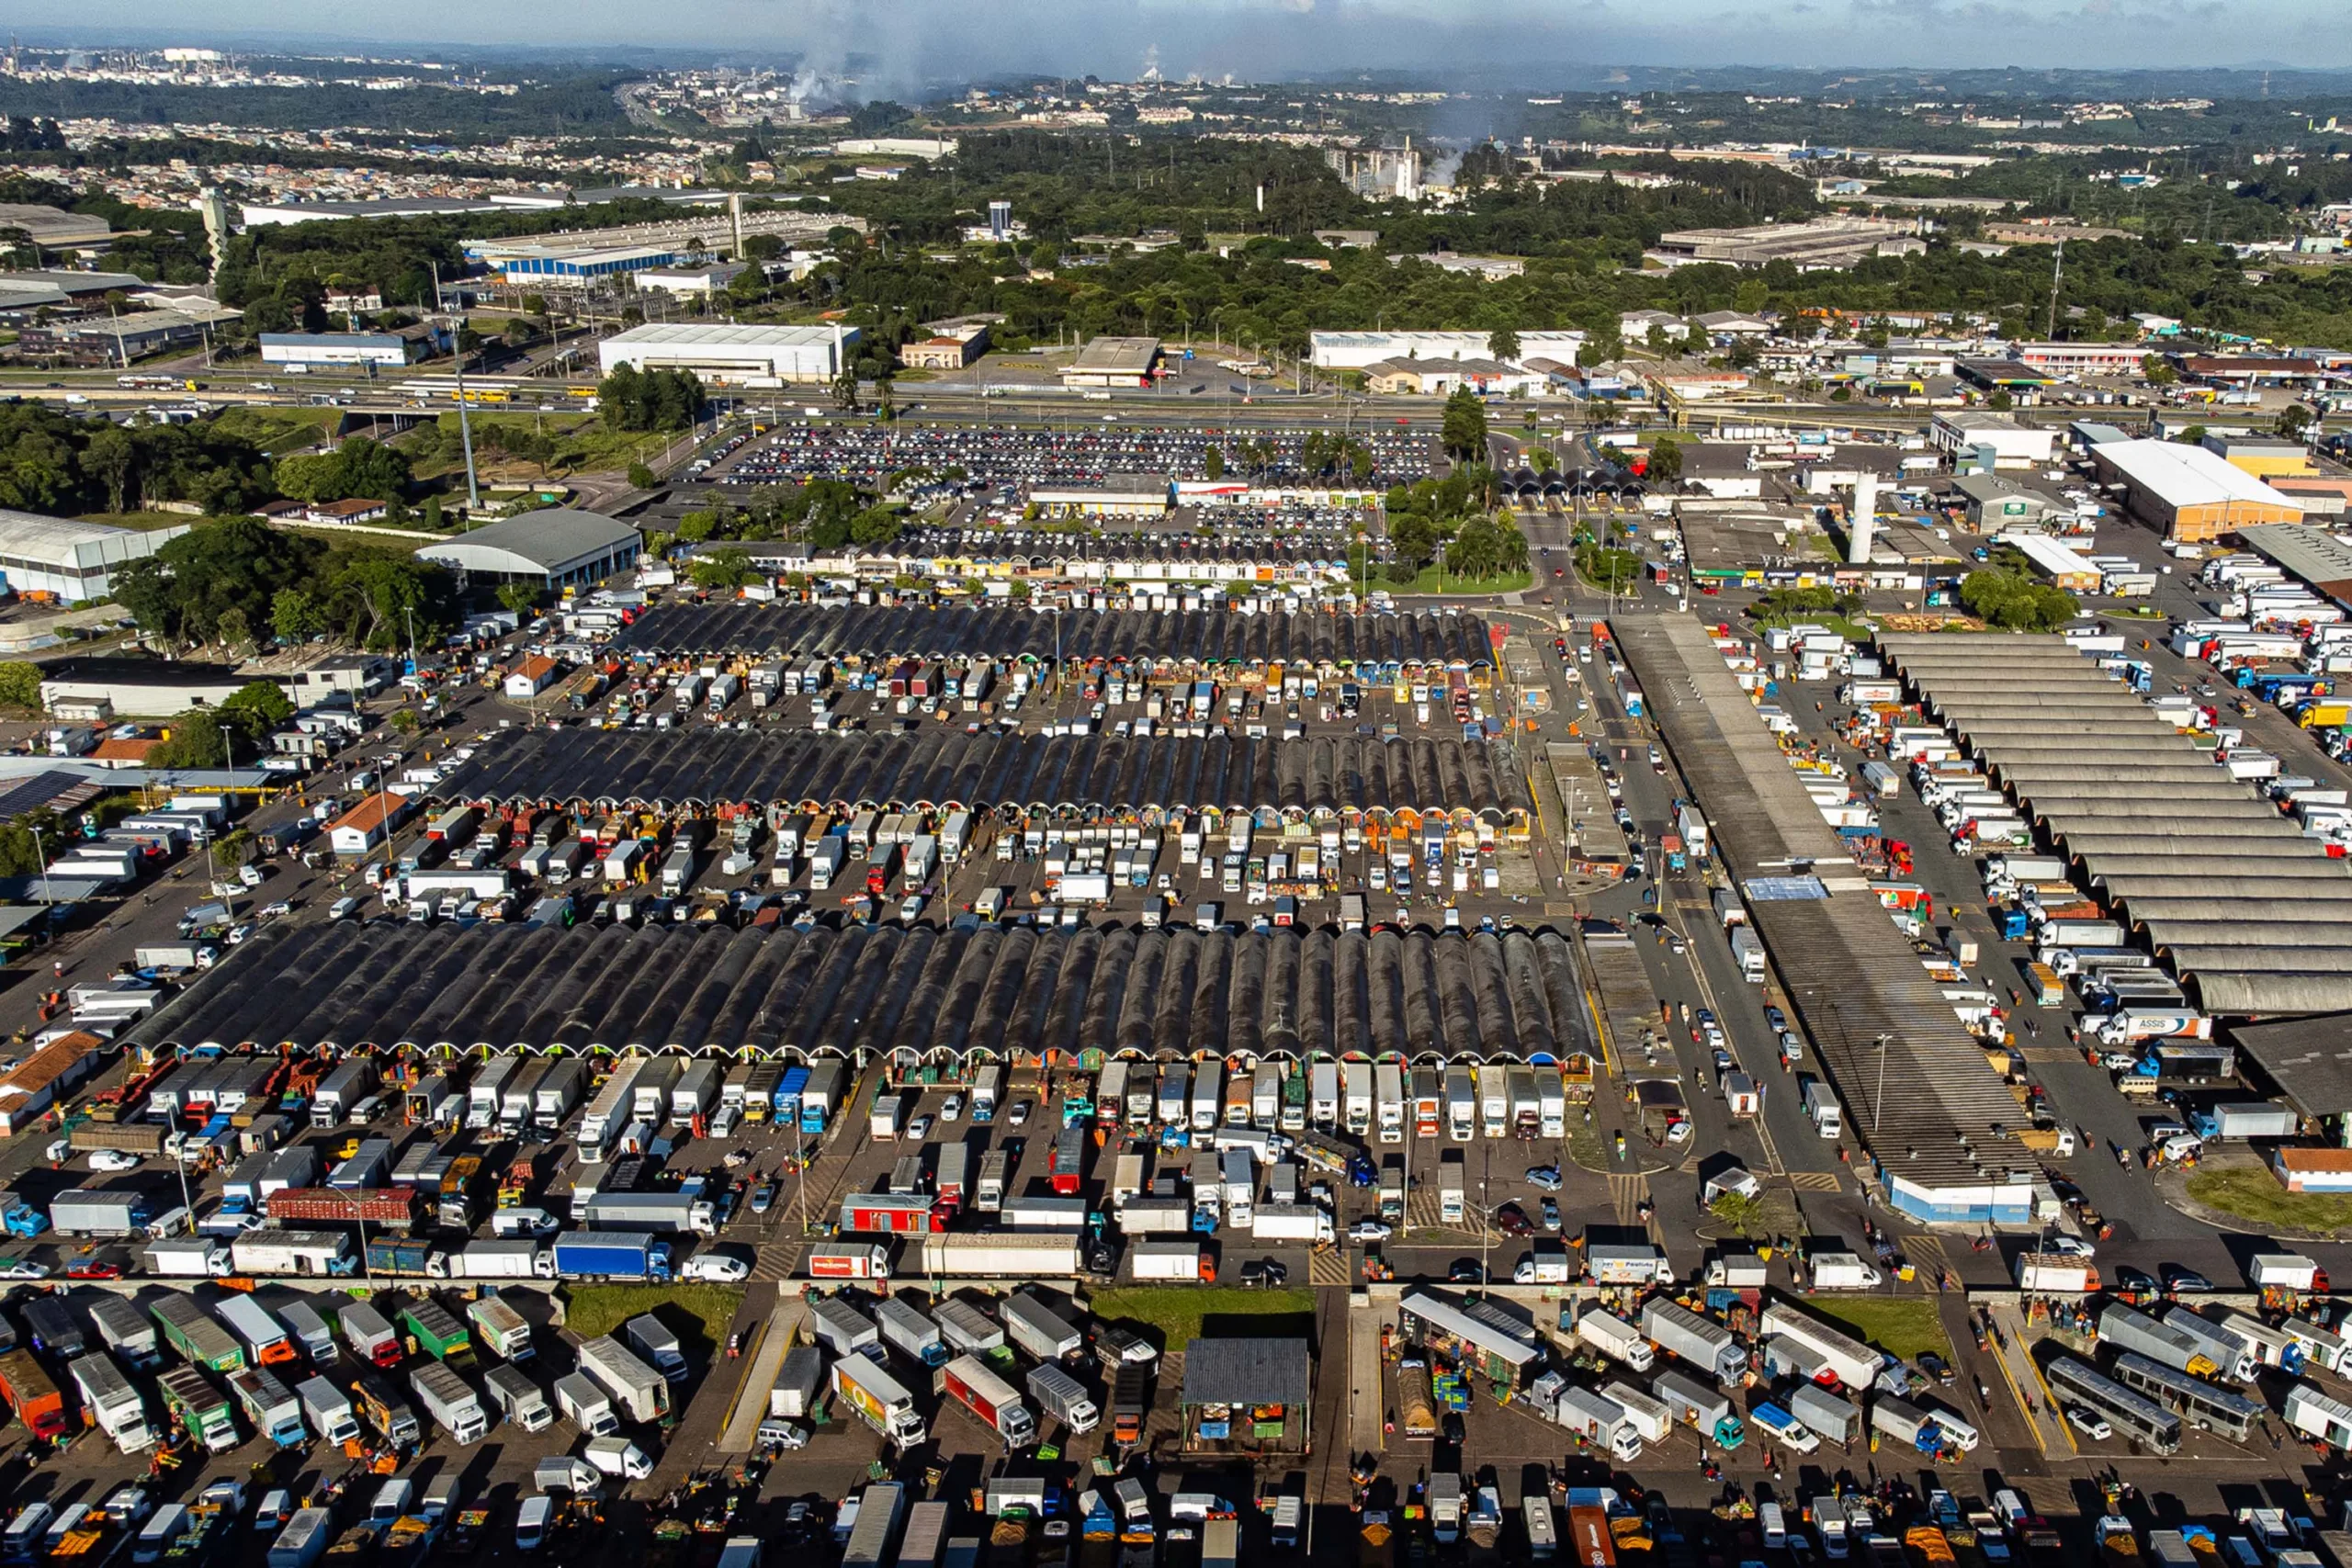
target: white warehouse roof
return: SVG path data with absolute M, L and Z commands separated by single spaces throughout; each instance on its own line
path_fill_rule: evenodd
M 2096 449 L 2101 461 L 2108 463 L 2168 506 L 2178 508 L 2211 505 L 2233 501 L 2300 510 L 2298 502 L 2203 446 L 2151 439 L 2134 439 L 2102 444 Z
M 2053 537 L 2037 533 L 2009 533 L 1999 536 L 1996 542 L 2015 548 L 2050 577 L 2086 576 L 2097 580 L 2102 577 L 2099 568 L 2084 556 Z
M 598 344 L 602 367 L 607 372 L 623 363 L 644 367 L 732 369 L 777 377 L 796 372 L 804 378 L 813 370 L 833 375 L 845 364 L 859 338 L 859 329 L 847 326 L 773 326 L 715 324 L 645 324 L 608 338 Z
M 185 525 L 145 531 L 66 520 L 14 510 L 0 509 L 0 558 L 49 568 L 89 570 L 152 556 L 155 547 L 187 531 Z
M 562 574 L 584 563 L 599 560 L 624 547 L 634 549 L 642 540 L 635 526 L 589 512 L 565 508 L 540 510 L 508 518 L 417 548 L 417 558 L 468 571 L 520 575 Z

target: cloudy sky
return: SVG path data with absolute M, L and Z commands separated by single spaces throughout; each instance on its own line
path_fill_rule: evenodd
M 1165 73 L 1263 78 L 1305 73 L 1499 64 L 1522 84 L 1547 64 L 2175 67 L 2255 64 L 2338 68 L 2352 63 L 2352 36 L 2342 0 L 708 0 L 673 8 L 634 0 L 565 0 L 560 6 L 483 6 L 477 0 L 405 0 L 398 6 L 317 9 L 255 0 L 17 0 L 9 24 L 43 41 L 163 42 L 162 24 L 188 44 L 324 39 L 322 23 L 341 38 L 406 44 L 638 45 L 876 55 L 889 75 L 911 83 L 1031 70 L 1128 77 L 1154 60 Z

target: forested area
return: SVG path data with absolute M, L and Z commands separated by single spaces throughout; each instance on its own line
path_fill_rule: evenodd
M 0 76 L 0 113 L 64 119 L 88 118 L 147 124 L 224 124 L 278 130 L 353 127 L 406 130 L 456 142 L 553 130 L 625 129 L 628 122 L 611 92 L 621 74 L 601 73 L 520 85 L 512 96 L 456 90 L 424 82 L 406 90 L 387 91 L 333 85 L 300 87 L 181 85 L 78 80 L 59 82 Z M 315 70 L 318 62 L 293 62 L 293 70 Z

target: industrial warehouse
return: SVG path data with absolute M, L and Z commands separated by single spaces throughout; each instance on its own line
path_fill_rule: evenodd
M 2007 638 L 1991 645 L 1929 636 L 1882 635 L 1880 641 L 1906 682 L 2068 858 L 2080 863 L 2093 891 L 2147 937 L 2211 1011 L 2227 1014 L 2297 1013 L 2352 1010 L 2352 874 L 2294 823 L 2179 731 L 2179 726 L 2059 637 Z
M 937 732 L 908 735 L 710 732 L 691 735 L 565 729 L 534 731 L 487 746 L 434 790 L 441 800 L 505 805 L 577 802 L 608 809 L 628 805 L 662 810 L 775 806 L 819 810 L 989 810 L 1002 814 L 1159 821 L 1179 812 L 1251 817 L 1268 824 L 1337 818 L 1413 825 L 1427 819 L 1525 834 L 1533 806 L 1526 781 L 1497 745 L 1452 738 L 1381 739 L 1354 735 L 1297 739 Z
M 193 1048 L 280 1045 L 547 1052 L 634 1051 L 798 1060 L 831 1055 L 910 1068 L 984 1061 L 1091 1068 L 1107 1059 L 1504 1061 L 1545 1064 L 1592 1054 L 1576 963 L 1566 938 L 1551 931 L 1481 934 L 984 930 L 867 928 L 769 932 L 712 925 L 639 928 L 436 927 L 425 931 L 344 924 L 269 928 L 221 967 L 137 1026 L 133 1044 Z
M 1284 613 L 1080 611 L 1064 615 L 991 605 L 961 608 L 771 606 L 737 603 L 661 607 L 639 617 L 612 638 L 617 652 L 671 657 L 718 655 L 814 657 L 844 661 L 978 656 L 1028 662 L 1148 664 L 1177 679 L 1181 672 L 1215 667 L 1303 667 L 1376 680 L 1433 670 L 1491 671 L 1494 656 L 1488 623 L 1479 615 L 1427 614 L 1360 616 Z

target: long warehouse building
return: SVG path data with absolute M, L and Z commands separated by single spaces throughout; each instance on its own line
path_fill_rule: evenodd
M 1177 811 L 1250 815 L 1259 819 L 1437 819 L 1526 830 L 1534 803 L 1518 763 L 1503 745 L 1452 737 L 1385 739 L 1356 735 L 1306 739 L 974 734 L 937 728 L 915 734 L 818 734 L 808 732 L 534 730 L 487 744 L 433 792 L 437 799 L 496 805 L 580 802 L 605 810 L 631 807 L 667 810 L 775 805 L 801 809 L 976 810 L 1159 820 Z
M 1593 1052 L 1575 954 L 1565 936 L 1549 930 L 1487 934 L 1274 932 L 875 926 L 766 932 L 714 926 L 404 928 L 340 923 L 266 927 L 179 996 L 140 1021 L 127 1038 L 148 1046 L 532 1051 L 673 1051 L 753 1057 L 883 1056 L 905 1065 L 973 1058 L 1087 1064 L 1101 1056 L 1268 1058 L 1354 1057 L 1547 1063 Z
M 1207 670 L 1277 663 L 1346 671 L 1491 670 L 1495 656 L 1488 621 L 1477 615 L 1431 614 L 1353 616 L 1287 613 L 1090 611 L 1056 615 L 1007 606 L 974 606 L 935 611 L 911 607 L 726 604 L 660 606 L 639 616 L 612 639 L 616 649 L 633 654 L 820 657 L 847 662 L 897 657 L 985 657 L 1036 663 L 1094 661 Z
M 2206 1011 L 2230 1016 L 2352 1010 L 2352 873 L 2125 686 L 2058 637 L 1964 638 L 1882 633 L 1878 642 L 1923 704 L 2011 795 L 2045 839 L 2081 864 L 2089 886 L 2192 987 Z
M 1752 920 L 1843 1108 L 1843 1126 L 1867 1147 L 1889 1206 L 1918 1220 L 1942 1224 L 2028 1223 L 2040 1160 L 2014 1139 L 2018 1104 L 1888 917 L 1868 876 L 1855 864 L 1699 622 L 1662 615 L 1621 615 L 1611 623 L 1675 757 L 1706 814 L 1718 855 L 1742 887 Z

